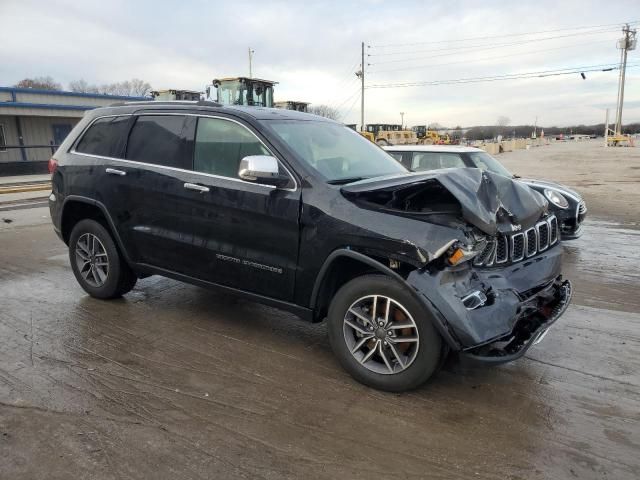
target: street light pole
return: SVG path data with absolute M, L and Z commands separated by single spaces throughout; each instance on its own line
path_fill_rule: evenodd
M 618 46 L 621 50 L 621 61 L 619 81 L 617 109 L 616 114 L 615 133 L 618 135 L 622 134 L 622 113 L 624 98 L 624 93 L 627 58 L 627 52 L 636 48 L 636 30 L 631 30 L 629 24 L 627 24 L 622 28 L 623 36 L 618 42 Z
M 251 49 L 251 47 L 248 48 L 249 66 L 249 78 L 252 78 L 252 58 L 255 51 Z
M 400 112 L 401 118 L 401 128 L 404 129 L 404 118 L 405 112 Z

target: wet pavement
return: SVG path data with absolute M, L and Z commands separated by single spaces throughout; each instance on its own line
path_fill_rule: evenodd
M 0 242 L 0 478 L 152 478 L 156 479 L 243 478 L 381 478 L 636 479 L 640 477 L 640 259 L 640 229 L 591 219 L 582 239 L 566 243 L 567 275 L 576 283 L 575 302 L 542 342 L 516 363 L 494 367 L 475 366 L 452 358 L 432 381 L 416 392 L 398 395 L 379 392 L 357 384 L 341 369 L 331 354 L 324 326 L 304 323 L 287 313 L 158 277 L 141 280 L 125 298 L 107 302 L 89 298 L 74 281 L 64 246 L 53 233 L 44 208 L 1 212 Z

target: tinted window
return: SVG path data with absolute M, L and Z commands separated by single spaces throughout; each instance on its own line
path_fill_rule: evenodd
M 190 143 L 185 132 L 185 117 L 180 115 L 144 115 L 139 117 L 131 131 L 127 145 L 127 159 L 137 161 L 171 167 L 187 169 L 191 169 L 191 162 Z
M 460 155 L 456 153 L 434 152 L 414 152 L 410 170 L 417 171 L 421 171 L 445 168 L 459 168 L 466 167 Z
M 119 116 L 102 118 L 95 121 L 84 134 L 78 143 L 75 149 L 77 152 L 117 158 L 121 156 L 122 149 L 128 128 L 129 116 Z
M 251 155 L 272 155 L 269 151 L 265 148 L 256 136 L 244 127 L 233 122 L 221 119 L 200 117 L 198 121 L 195 144 L 194 170 L 205 173 L 228 177 L 237 177 L 239 165 L 242 158 Z

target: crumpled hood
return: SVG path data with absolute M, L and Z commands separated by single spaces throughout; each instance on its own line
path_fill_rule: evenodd
M 443 188 L 451 194 L 459 204 L 463 219 L 487 234 L 494 235 L 499 232 L 509 232 L 517 229 L 512 225 L 519 225 L 526 228 L 536 222 L 547 210 L 549 204 L 543 196 L 523 183 L 507 177 L 473 168 L 441 169 L 423 173 L 414 173 L 374 178 L 345 185 L 340 190 L 349 200 L 386 193 L 390 201 L 384 200 L 384 207 L 387 211 L 396 210 L 401 211 L 408 200 L 400 193 L 406 189 L 411 189 L 411 199 L 421 194 L 427 214 L 431 196 L 429 191 L 433 188 L 435 202 L 436 192 Z M 393 201 L 401 197 L 401 201 Z

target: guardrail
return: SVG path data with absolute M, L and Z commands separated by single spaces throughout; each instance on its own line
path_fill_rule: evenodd
M 0 151 L 4 151 L 10 149 L 19 149 L 40 148 L 50 148 L 53 155 L 56 149 L 61 145 L 54 145 L 52 141 L 50 144 L 36 145 L 0 145 Z

